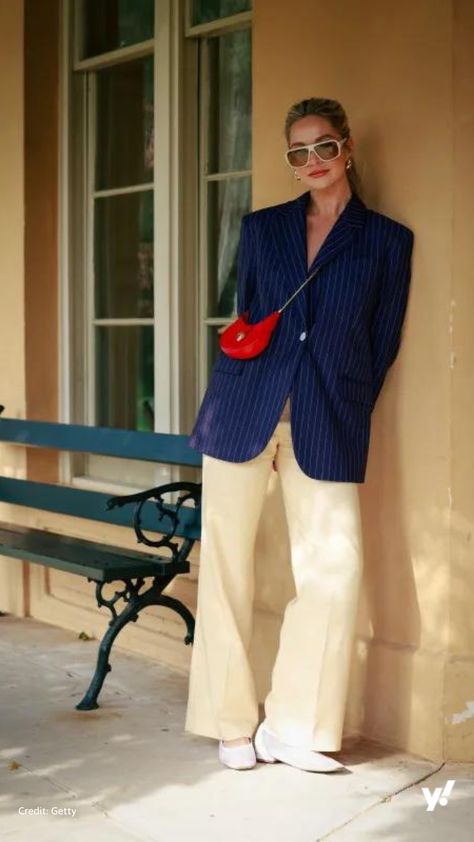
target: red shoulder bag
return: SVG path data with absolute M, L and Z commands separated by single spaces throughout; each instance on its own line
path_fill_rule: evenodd
M 221 350 L 229 356 L 238 359 L 248 359 L 259 355 L 267 347 L 282 312 L 301 290 L 317 273 L 321 267 L 317 268 L 298 288 L 283 306 L 255 324 L 249 324 L 247 318 L 249 314 L 248 310 L 227 326 L 220 336 L 219 341 Z

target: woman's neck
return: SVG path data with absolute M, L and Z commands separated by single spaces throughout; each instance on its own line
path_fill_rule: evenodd
M 325 195 L 323 191 L 310 191 L 310 194 L 307 211 L 307 216 L 317 216 L 321 218 L 337 218 L 344 209 L 352 195 L 352 191 L 348 185 L 343 185 L 343 187 Z

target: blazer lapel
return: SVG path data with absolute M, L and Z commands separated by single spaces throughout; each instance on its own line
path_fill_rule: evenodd
M 367 207 L 357 194 L 353 194 L 320 247 L 309 269 L 307 269 L 307 243 L 306 216 L 310 195 L 309 189 L 295 199 L 280 205 L 275 216 L 275 244 L 279 254 L 279 258 L 284 267 L 285 292 L 282 296 L 280 307 L 314 270 L 330 261 L 350 244 L 355 233 L 365 223 Z M 306 322 L 305 290 L 302 290 L 288 307 L 298 307 L 302 319 Z M 313 280 L 317 284 L 318 274 Z

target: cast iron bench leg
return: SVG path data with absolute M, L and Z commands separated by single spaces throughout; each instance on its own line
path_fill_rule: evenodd
M 102 594 L 104 583 L 96 583 L 96 594 L 99 607 L 106 605 L 112 613 L 112 619 L 109 623 L 109 627 L 100 643 L 95 672 L 88 689 L 81 702 L 76 705 L 76 710 L 92 710 L 99 707 L 97 699 L 107 674 L 112 668 L 109 662 L 109 657 L 114 640 L 123 627 L 130 621 L 136 622 L 140 611 L 150 605 L 163 605 L 176 611 L 185 621 L 187 632 L 184 639 L 186 645 L 193 642 L 195 621 L 193 616 L 183 603 L 172 597 L 162 594 L 162 591 L 175 576 L 155 578 L 149 589 L 141 594 L 139 592 L 144 582 L 144 579 L 137 579 L 135 583 L 131 580 L 124 580 L 125 586 L 123 590 L 118 592 L 110 599 L 105 599 Z M 121 597 L 127 604 L 118 615 L 115 604 Z

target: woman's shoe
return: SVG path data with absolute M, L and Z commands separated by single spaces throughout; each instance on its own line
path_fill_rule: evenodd
M 248 744 L 243 745 L 229 746 L 224 745 L 224 740 L 219 740 L 219 760 L 225 765 L 233 769 L 248 769 L 253 768 L 256 764 L 256 756 L 254 747 L 251 739 Z
M 258 727 L 255 733 L 254 738 L 254 743 L 256 755 L 257 760 L 259 760 L 263 762 L 272 763 L 276 762 L 276 758 L 270 753 L 265 744 L 263 736 L 263 730 L 264 732 L 262 722 Z
M 291 746 L 281 741 L 274 735 L 265 730 L 261 722 L 255 734 L 254 741 L 256 754 L 256 758 L 264 762 L 272 762 L 279 761 L 307 771 L 324 772 L 330 772 L 345 768 L 340 762 L 316 751 L 300 747 Z

